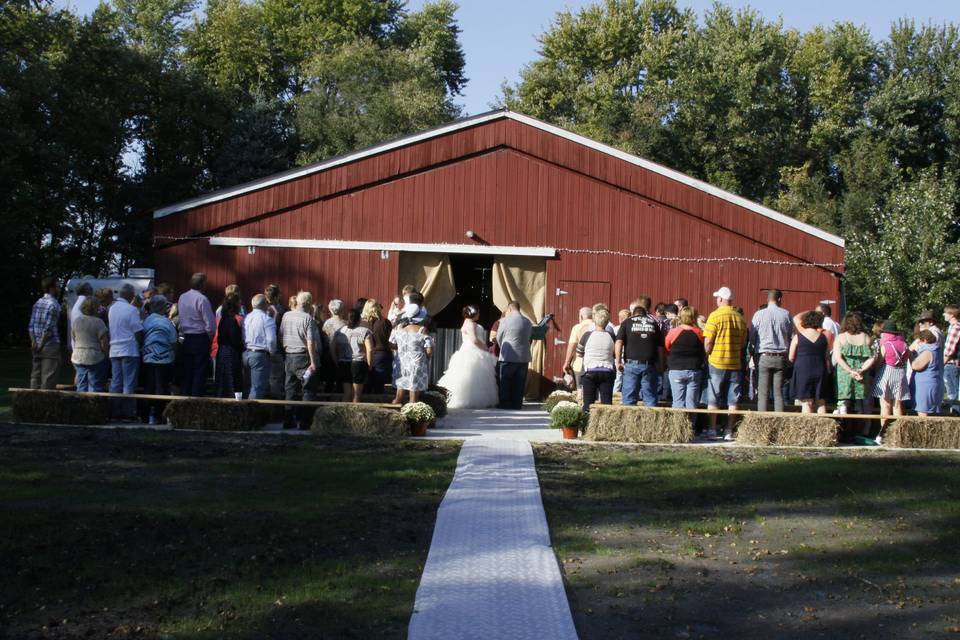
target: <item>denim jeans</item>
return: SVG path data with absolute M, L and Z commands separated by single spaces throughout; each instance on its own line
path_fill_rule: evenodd
M 955 363 L 949 363 L 944 365 L 943 375 L 944 385 L 944 397 L 948 405 L 956 405 L 960 399 L 960 392 L 958 392 L 958 385 L 960 385 L 960 369 Z
M 106 378 L 104 374 L 105 370 L 102 362 L 92 365 L 84 365 L 74 364 L 76 375 L 76 390 L 79 392 L 100 392 L 105 391 L 105 386 Z
M 675 370 L 671 369 L 668 373 L 668 377 L 672 393 L 672 406 L 675 408 L 688 408 L 692 409 L 697 408 L 698 402 L 700 395 L 700 384 L 701 370 Z
M 267 398 L 269 391 L 271 376 L 271 355 L 265 351 L 244 351 L 242 355 L 243 363 L 244 367 L 247 371 L 250 386 L 248 395 L 249 399 L 263 399 Z
M 139 357 L 111 357 L 111 379 L 109 391 L 113 393 L 134 394 L 136 390 L 138 379 L 140 361 Z M 124 418 L 136 418 L 136 400 L 111 399 L 113 417 Z
M 786 355 L 774 355 L 762 354 L 759 359 L 758 366 L 757 407 L 758 411 L 766 411 L 768 407 L 769 396 L 771 389 L 771 380 L 775 411 L 780 412 L 784 410 L 783 386 L 784 378 L 784 372 L 788 365 Z
M 719 369 L 709 364 L 708 395 L 708 404 L 716 407 L 737 406 L 741 395 L 742 377 L 742 371 Z
M 627 406 L 636 405 L 638 400 L 641 396 L 645 407 L 657 407 L 659 374 L 654 363 L 642 363 L 628 359 L 624 364 L 622 380 L 622 404 Z

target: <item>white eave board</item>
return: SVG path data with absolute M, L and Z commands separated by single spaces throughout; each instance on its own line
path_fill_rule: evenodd
M 557 254 L 556 248 L 542 247 L 494 246 L 478 244 L 410 243 L 330 240 L 263 238 L 209 237 L 210 246 L 323 249 L 420 252 L 433 253 L 483 255 L 504 255 L 555 258 Z

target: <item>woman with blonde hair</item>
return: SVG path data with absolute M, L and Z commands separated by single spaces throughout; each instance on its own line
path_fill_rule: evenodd
M 678 325 L 670 330 L 665 339 L 665 348 L 668 360 L 668 377 L 671 388 L 674 408 L 696 408 L 700 398 L 701 376 L 705 361 L 704 339 L 702 330 L 697 326 L 697 312 L 695 308 L 687 306 L 679 310 L 677 317 Z
M 365 301 L 361 313 L 361 325 L 367 328 L 371 331 L 374 343 L 372 365 L 365 391 L 367 393 L 379 394 L 384 392 L 384 386 L 392 380 L 393 356 L 389 341 L 393 327 L 391 322 L 384 315 L 382 306 L 376 299 L 370 298 Z
M 99 310 L 99 301 L 93 296 L 88 296 L 81 305 L 81 315 L 74 318 L 71 327 L 72 345 L 71 360 L 76 370 L 76 391 L 81 392 L 101 392 L 106 390 L 106 372 L 103 361 L 109 362 L 109 333 L 106 325 L 97 314 Z

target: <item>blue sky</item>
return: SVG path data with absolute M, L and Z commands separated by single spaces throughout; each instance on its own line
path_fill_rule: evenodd
M 590 2 L 580 0 L 459 0 L 460 8 L 457 14 L 466 58 L 466 75 L 469 81 L 459 100 L 468 115 L 486 111 L 498 95 L 503 81 L 516 82 L 523 65 L 536 57 L 537 45 L 536 37 L 548 27 L 558 11 L 566 9 L 576 10 Z M 902 17 L 912 18 L 918 22 L 940 24 L 947 22 L 960 23 L 960 0 L 914 0 L 908 3 L 900 0 L 754 0 L 750 2 L 728 0 L 724 3 L 736 7 L 751 6 L 768 18 L 782 17 L 787 27 L 805 31 L 815 25 L 844 21 L 866 26 L 877 39 L 887 35 L 891 23 Z M 67 5 L 81 13 L 89 13 L 97 4 L 97 0 L 55 0 L 59 6 Z M 680 0 L 678 4 L 693 8 L 700 16 L 713 5 L 713 0 Z M 424 4 L 425 0 L 409 0 L 408 7 L 415 10 Z

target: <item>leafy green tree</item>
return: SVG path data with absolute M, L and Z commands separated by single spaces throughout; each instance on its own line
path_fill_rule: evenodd
M 311 162 L 429 127 L 451 120 L 459 114 L 459 108 L 452 103 L 432 65 L 415 51 L 384 50 L 368 40 L 341 47 L 329 55 L 316 56 L 310 70 L 307 89 L 297 102 L 298 129 L 305 146 L 300 161 Z
M 231 186 L 285 170 L 289 168 L 291 159 L 298 153 L 300 145 L 290 105 L 277 98 L 256 95 L 253 103 L 235 112 L 222 141 L 211 159 L 209 168 L 214 187 L 218 188 Z
M 503 105 L 510 108 L 574 130 L 586 136 L 619 146 L 628 151 L 677 166 L 670 124 L 678 104 L 673 89 L 680 75 L 686 71 L 682 66 L 683 52 L 696 28 L 693 11 L 678 9 L 674 0 L 649 0 L 642 2 L 609 0 L 585 8 L 578 12 L 564 11 L 558 13 L 548 30 L 540 38 L 540 58 L 525 66 L 517 86 L 504 86 Z
M 850 305 L 879 317 L 889 317 L 905 329 L 911 326 L 918 311 L 928 308 L 936 309 L 960 299 L 960 248 L 955 239 L 957 226 L 955 181 L 949 177 L 938 177 L 934 169 L 925 169 L 897 182 L 884 206 L 873 208 L 873 229 L 854 233 L 849 239 L 847 250 L 847 294 Z
M 959 81 L 960 39 L 955 25 L 916 27 L 912 20 L 902 20 L 892 28 L 889 38 L 882 45 L 882 64 L 877 90 L 866 105 L 873 129 L 882 135 L 889 147 L 894 161 L 904 171 L 956 163 L 958 152 L 956 122 L 950 122 L 946 116 L 948 112 L 957 113 L 958 104 L 946 102 L 957 98 L 955 84 Z

